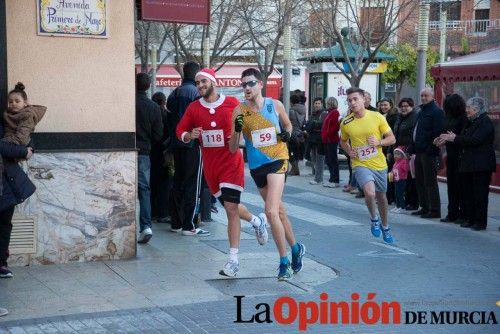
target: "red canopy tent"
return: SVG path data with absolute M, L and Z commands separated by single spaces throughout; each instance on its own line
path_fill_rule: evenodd
M 493 174 L 490 188 L 496 192 L 500 192 L 500 170 L 499 166 L 500 162 L 500 46 L 473 54 L 456 58 L 448 62 L 436 64 L 431 69 L 431 74 L 435 81 L 435 94 L 436 100 L 441 106 L 445 96 L 449 94 L 456 93 L 462 96 L 465 100 L 475 96 L 479 96 L 485 99 L 488 103 L 489 109 L 488 114 L 495 126 L 495 141 L 494 145 L 497 159 L 497 171 Z

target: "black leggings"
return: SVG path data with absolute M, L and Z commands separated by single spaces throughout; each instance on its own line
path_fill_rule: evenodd
M 15 205 L 0 212 L 0 266 L 7 266 L 7 260 L 9 256 L 9 246 L 12 228 L 12 219 L 14 211 Z

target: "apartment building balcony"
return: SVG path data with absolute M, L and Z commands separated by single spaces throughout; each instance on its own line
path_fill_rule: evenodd
M 461 31 L 467 36 L 487 36 L 489 32 L 500 29 L 500 19 L 492 19 L 490 20 L 451 20 L 446 22 L 446 27 L 447 31 Z M 429 30 L 431 31 L 440 30 L 441 22 L 439 21 L 429 21 Z

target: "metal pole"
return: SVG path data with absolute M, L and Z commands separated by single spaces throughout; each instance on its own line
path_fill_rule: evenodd
M 205 36 L 203 42 L 203 63 L 204 67 L 210 67 L 210 43 L 209 26 L 207 26 Z
M 289 113 L 290 105 L 290 81 L 291 63 L 290 65 L 291 57 L 291 25 L 287 23 L 287 26 L 285 26 L 283 38 L 284 38 L 283 61 L 283 71 L 282 75 L 283 79 L 283 102 L 286 112 Z
M 445 11 L 441 11 L 440 16 L 440 63 L 441 63 L 445 62 L 446 58 L 446 30 L 447 16 L 447 12 Z
M 153 44 L 152 46 L 151 44 L 151 64 L 152 68 L 151 75 L 151 96 L 155 93 L 156 89 L 156 76 L 157 70 L 156 72 L 157 64 L 157 46 Z
M 419 101 L 419 95 L 425 86 L 426 72 L 426 62 L 428 43 L 429 17 L 430 4 L 426 1 L 421 1 L 419 7 L 419 17 L 418 32 L 417 55 L 417 76 L 416 80 L 417 90 L 417 97 L 416 101 Z

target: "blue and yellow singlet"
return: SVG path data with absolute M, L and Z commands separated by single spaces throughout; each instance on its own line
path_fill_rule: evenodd
M 278 114 L 276 110 L 272 99 L 265 98 L 262 109 L 258 112 L 253 111 L 245 102 L 239 106 L 244 118 L 242 131 L 245 142 L 247 158 L 250 169 L 255 169 L 263 165 L 279 160 L 289 160 L 288 149 L 286 143 L 280 140 L 277 134 L 281 132 Z

